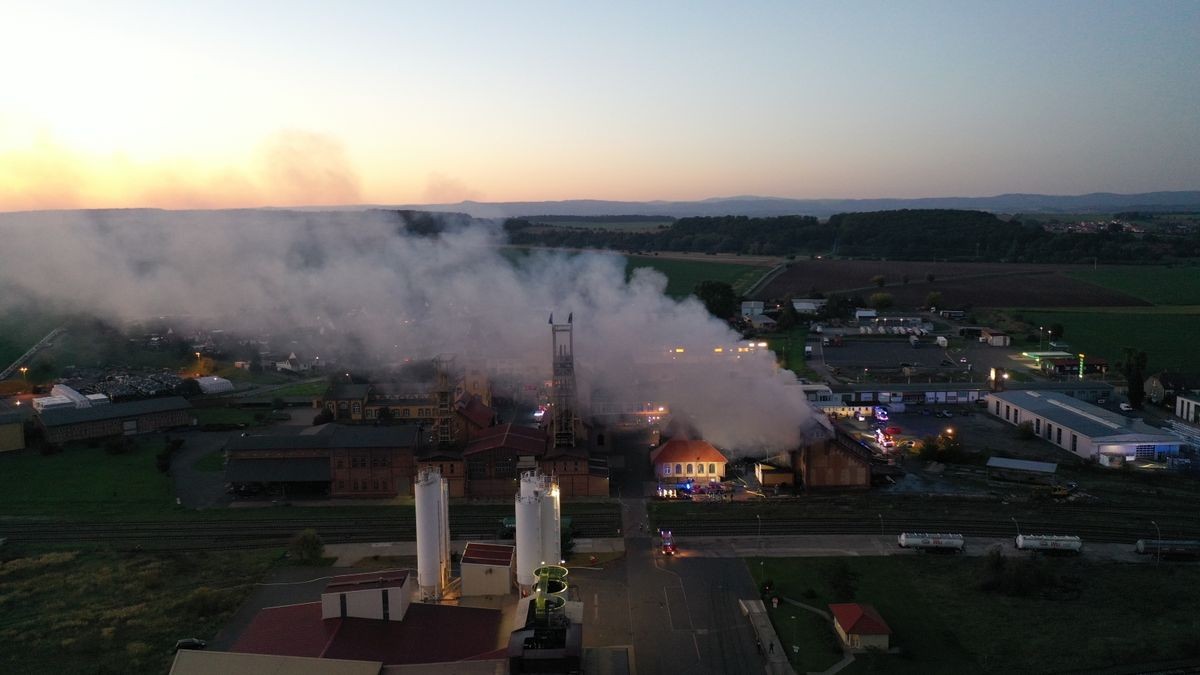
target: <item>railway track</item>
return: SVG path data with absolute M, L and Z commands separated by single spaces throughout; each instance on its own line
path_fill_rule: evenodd
M 193 550 L 266 547 L 284 545 L 300 530 L 312 528 L 328 543 L 357 543 L 387 541 L 416 541 L 415 520 L 398 518 L 344 518 L 338 519 L 165 522 L 157 521 L 136 522 L 0 523 L 0 535 L 13 543 L 70 544 L 99 544 L 122 548 Z M 573 534 L 577 537 L 599 537 L 616 536 L 620 527 L 619 513 L 604 514 L 571 514 Z M 451 534 L 456 538 L 494 538 L 501 527 L 501 518 L 493 516 L 452 517 L 450 521 Z

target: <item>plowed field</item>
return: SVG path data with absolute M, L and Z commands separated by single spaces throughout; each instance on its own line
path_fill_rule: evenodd
M 760 300 L 805 297 L 814 289 L 823 293 L 853 291 L 866 296 L 878 290 L 892 294 L 895 308 L 909 308 L 923 305 L 928 294 L 934 290 L 943 294 L 942 307 L 1060 307 L 1147 306 L 1149 302 L 1131 295 L 1086 282 L 1069 276 L 1070 272 L 1091 267 L 993 263 L 951 263 L 891 261 L 831 260 L 795 261 L 791 267 L 767 284 L 757 295 Z M 886 285 L 879 289 L 871 282 L 877 274 L 885 277 Z M 934 282 L 926 281 L 927 274 L 934 274 Z M 907 283 L 902 282 L 905 275 L 909 278 Z

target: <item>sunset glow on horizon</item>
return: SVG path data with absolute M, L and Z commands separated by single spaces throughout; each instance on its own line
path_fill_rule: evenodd
M 845 8 L 772 2 L 746 6 L 711 3 L 577 6 L 571 3 L 462 3 L 398 7 L 388 3 L 357 3 L 345 8 L 301 2 L 270 9 L 251 3 L 64 3 L 6 6 L 0 29 L 0 57 L 6 65 L 0 89 L 0 210 L 133 207 L 195 208 L 592 199 L 696 199 L 744 194 L 807 198 L 849 198 L 1200 189 L 1200 43 L 1200 5 L 1193 3 L 868 3 Z

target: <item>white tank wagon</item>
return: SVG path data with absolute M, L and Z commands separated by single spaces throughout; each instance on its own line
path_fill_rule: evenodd
M 423 600 L 437 600 L 448 583 L 450 576 L 450 545 L 448 511 L 448 484 L 437 469 L 426 469 L 419 473 L 414 485 L 415 501 L 415 515 L 417 527 L 417 561 L 419 594 Z
M 1156 555 L 1164 557 L 1191 558 L 1200 557 L 1200 541 L 1194 540 L 1162 540 L 1140 539 L 1135 544 L 1135 550 L 1138 554 L 1147 555 Z
M 902 548 L 908 548 L 922 550 L 931 550 L 957 552 L 961 552 L 965 544 L 963 535 L 959 534 L 937 533 L 902 533 L 897 537 L 898 545 Z
M 1078 553 L 1082 551 L 1082 541 L 1080 537 L 1071 535 L 1017 535 L 1015 539 L 1015 545 L 1018 550 L 1039 552 Z

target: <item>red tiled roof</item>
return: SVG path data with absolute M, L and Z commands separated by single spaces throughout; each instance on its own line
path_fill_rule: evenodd
M 652 464 L 660 464 L 690 462 L 727 462 L 725 456 L 709 443 L 702 440 L 692 440 L 672 439 L 652 452 L 651 457 Z
M 469 542 L 465 548 L 460 562 L 464 564 L 479 564 L 507 566 L 511 564 L 515 549 L 515 546 Z
M 495 416 L 493 409 L 484 404 L 480 396 L 476 395 L 472 395 L 468 397 L 460 400 L 456 405 L 456 411 L 468 421 L 478 427 L 483 428 L 490 426 Z
M 544 431 L 534 428 L 517 426 L 512 424 L 504 424 L 481 431 L 477 437 L 471 441 L 462 454 L 466 456 L 489 450 L 499 449 L 512 451 L 517 454 L 540 456 L 546 452 L 548 437 Z
M 307 604 L 268 608 L 259 612 L 231 650 L 236 652 L 376 661 L 389 665 L 445 662 L 479 658 L 495 651 L 500 640 L 501 613 L 491 609 L 411 603 L 402 622 L 354 618 L 321 620 L 321 603 Z
M 828 605 L 838 624 L 847 635 L 853 634 L 864 635 L 890 635 L 892 631 L 873 606 L 859 603 L 842 603 Z
M 327 583 L 325 592 L 346 592 L 359 590 L 389 588 L 403 585 L 409 574 L 406 570 L 384 570 L 384 571 L 347 575 L 335 576 Z

